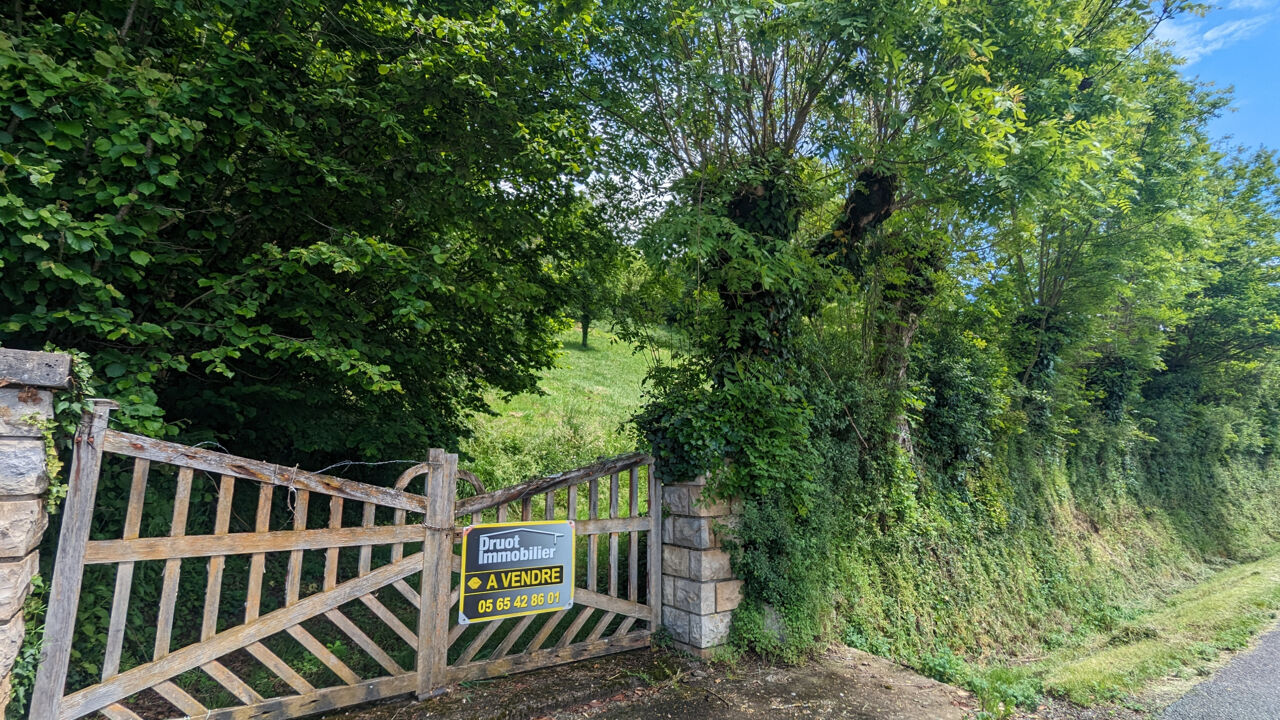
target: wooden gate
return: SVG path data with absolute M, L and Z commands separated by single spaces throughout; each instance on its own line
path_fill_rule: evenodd
M 32 720 L 70 719 L 98 712 L 113 720 L 168 717 L 261 718 L 294 717 L 407 693 L 427 697 L 455 684 L 645 646 L 660 617 L 660 495 L 650 456 L 636 453 L 457 501 L 457 456 L 431 449 L 427 462 L 405 471 L 391 489 L 109 430 L 110 402 L 98 401 L 79 427 L 50 595 L 42 655 L 31 706 Z M 575 607 L 565 611 L 464 626 L 457 623 L 460 527 L 456 523 L 537 518 L 575 520 L 580 537 Z M 108 503 L 97 497 L 100 477 L 119 477 L 120 498 Z M 158 598 L 134 594 L 136 577 L 146 573 L 159 582 Z M 83 626 L 94 618 L 105 618 L 105 630 L 86 640 Z M 417 478 L 426 478 L 424 495 L 406 490 Z M 323 562 L 303 562 L 307 552 L 323 554 Z

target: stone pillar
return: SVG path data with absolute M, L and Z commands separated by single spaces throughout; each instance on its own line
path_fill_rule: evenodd
M 59 354 L 23 351 L 0 348 L 0 714 L 2 718 L 10 696 L 10 672 L 22 645 L 24 630 L 22 610 L 32 576 L 38 571 L 38 547 L 47 524 L 44 494 L 49 486 L 42 424 L 53 417 L 52 388 L 66 388 L 69 378 L 70 356 Z
M 727 552 L 721 548 L 722 533 L 735 526 L 740 507 L 738 502 L 721 501 L 711 502 L 704 499 L 705 477 L 694 482 L 663 485 L 663 554 L 662 620 L 679 648 L 703 658 L 709 657 L 714 649 L 727 641 L 731 617 L 741 598 L 742 582 L 733 577 Z

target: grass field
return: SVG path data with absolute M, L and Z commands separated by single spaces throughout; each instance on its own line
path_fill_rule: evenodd
M 1154 681 L 1170 676 L 1186 676 L 1199 673 L 1223 651 L 1244 648 L 1259 631 L 1273 621 L 1280 606 L 1280 548 L 1272 548 L 1268 558 L 1226 569 L 1167 600 L 1162 606 L 1128 623 L 1109 635 L 1098 635 L 1079 646 L 1059 650 L 1038 664 L 1035 670 L 1043 677 L 1045 690 L 1084 705 L 1115 700 L 1140 691 Z
M 475 436 L 462 444 L 461 451 L 470 458 L 462 460 L 462 466 L 476 473 L 488 489 L 510 486 L 531 477 L 575 468 L 597 459 L 636 450 L 639 441 L 629 426 L 629 420 L 642 404 L 642 383 L 653 357 L 646 353 L 633 353 L 632 348 L 605 330 L 592 330 L 587 350 L 580 346 L 580 330 L 571 328 L 560 335 L 563 353 L 557 366 L 544 374 L 540 386 L 544 394 L 516 396 L 505 402 L 495 396 L 491 402 L 497 415 L 477 417 L 474 423 Z

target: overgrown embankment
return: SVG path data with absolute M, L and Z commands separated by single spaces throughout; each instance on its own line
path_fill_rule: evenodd
M 819 447 L 833 462 L 820 470 L 823 481 L 843 489 L 824 506 L 839 511 L 810 513 L 812 535 L 793 538 L 816 551 L 816 541 L 832 540 L 827 571 L 815 585 L 814 639 L 827 638 L 898 659 L 956 683 L 968 672 L 960 656 L 983 663 L 1019 662 L 1028 657 L 1061 657 L 1052 667 L 1032 666 L 998 689 L 1006 693 L 1024 679 L 1029 702 L 1044 688 L 1084 700 L 1069 679 L 1058 680 L 1055 673 L 1096 646 L 1139 637 L 1153 621 L 1142 613 L 1163 610 L 1165 599 L 1227 567 L 1216 583 L 1236 572 L 1235 565 L 1273 552 L 1280 537 L 1280 473 L 1263 441 L 1272 397 L 1269 382 L 1255 385 L 1249 412 L 1225 429 L 1212 423 L 1184 431 L 1196 444 L 1178 446 L 1173 436 L 1120 443 L 1113 428 L 1093 427 L 1070 443 L 1023 435 L 1004 441 L 997 454 L 957 477 L 935 472 L 896 478 L 914 484 L 910 496 L 876 490 L 882 475 L 865 478 L 874 457 L 840 442 L 831 427 Z M 564 332 L 561 365 L 543 376 L 544 395 L 525 395 L 497 405 L 497 416 L 482 421 L 468 447 L 474 468 L 491 483 L 502 484 L 628 448 L 635 442 L 620 423 L 642 403 L 641 382 L 650 362 L 604 332 L 592 331 L 593 349 L 581 350 L 574 330 Z M 864 402 L 830 413 L 867 430 L 875 408 Z M 749 608 L 739 638 L 787 656 L 787 647 L 753 635 Z M 910 508 L 882 527 L 874 509 L 896 503 Z M 1245 613 L 1238 628 L 1254 623 L 1256 613 Z M 856 372 L 832 372 L 832 383 Z M 803 586 L 790 599 L 803 599 Z
M 1142 503 L 1133 495 L 1115 496 L 1106 502 L 1072 491 L 1073 481 L 1092 469 L 1079 457 L 1025 461 L 1016 482 L 1049 488 L 1048 498 L 1032 517 L 1011 519 L 1004 527 L 967 528 L 954 523 L 865 537 L 837 555 L 842 565 L 834 575 L 845 642 L 913 662 L 946 648 L 984 656 L 1010 656 L 1067 646 L 1094 632 L 1111 633 L 1161 598 L 1232 563 L 1260 558 L 1280 537 L 1280 473 L 1265 459 L 1233 458 L 1195 479 L 1197 485 L 1214 488 L 1197 502 L 1184 502 L 1145 491 Z M 1136 472 L 1129 480 L 1143 485 L 1145 477 Z

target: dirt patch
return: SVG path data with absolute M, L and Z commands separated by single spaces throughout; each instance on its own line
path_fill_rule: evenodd
M 836 718 L 848 720 L 960 720 L 976 710 L 968 692 L 924 677 L 884 659 L 848 648 L 835 648 L 809 665 L 787 668 L 772 667 L 759 662 L 744 662 L 733 668 L 702 667 L 657 693 L 644 694 L 604 707 L 588 716 L 602 719 L 657 718 L 688 720 L 759 718 Z M 552 715 L 558 720 L 570 715 Z
M 524 720 L 547 715 L 575 707 L 600 706 L 612 698 L 631 696 L 646 689 L 660 687 L 671 680 L 687 674 L 699 665 L 695 660 L 682 655 L 657 651 L 644 650 L 624 653 L 486 681 L 465 683 L 452 689 L 446 696 L 422 702 L 407 700 L 394 700 L 329 715 L 327 720 L 421 720 L 427 718 L 447 718 L 459 720 Z
M 884 659 L 848 648 L 835 648 L 810 664 L 796 667 L 774 667 L 757 660 L 744 660 L 734 664 L 702 664 L 686 656 L 660 651 L 637 651 L 462 687 L 446 697 L 421 703 L 398 701 L 331 716 L 335 720 L 418 720 L 426 718 L 456 718 L 460 720 L 491 720 L 595 718 L 602 720 L 648 719 L 691 720 L 758 718 L 836 718 L 847 720 L 961 720 L 977 710 L 968 692 L 926 678 Z

